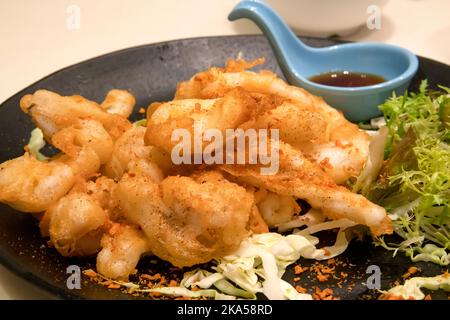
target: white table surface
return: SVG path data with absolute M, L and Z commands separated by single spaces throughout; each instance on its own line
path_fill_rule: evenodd
M 112 51 L 132 46 L 176 39 L 205 36 L 261 33 L 252 23 L 242 20 L 230 24 L 226 17 L 237 0 L 130 0 L 126 1 L 114 0 L 41 0 L 37 1 L 23 0 L 0 0 L 0 71 L 1 75 L 0 96 L 0 103 L 37 80 L 63 67 Z M 364 28 L 345 39 L 360 41 L 378 41 L 403 46 L 420 55 L 450 64 L 450 0 L 390 0 L 382 11 L 382 30 L 369 30 Z M 47 293 L 31 285 L 0 266 L 0 299 L 44 299 L 50 297 Z M 67 28 L 66 21 L 68 17 L 67 8 L 73 4 L 79 6 L 81 15 L 80 29 L 71 30 Z

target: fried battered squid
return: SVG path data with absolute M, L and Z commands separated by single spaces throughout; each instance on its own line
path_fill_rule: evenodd
M 135 99 L 128 91 L 113 89 L 100 104 L 78 96 L 61 96 L 48 90 L 39 90 L 22 98 L 20 106 L 43 132 L 46 140 L 62 152 L 48 160 L 39 161 L 27 152 L 22 156 L 0 164 L 0 201 L 24 212 L 31 212 L 39 217 L 42 236 L 51 238 L 49 242 L 63 256 L 87 256 L 97 254 L 97 270 L 111 279 L 127 279 L 143 255 L 153 254 L 177 266 L 192 266 L 232 253 L 251 233 L 267 233 L 271 227 L 288 224 L 299 217 L 300 208 L 295 199 L 302 199 L 331 219 L 346 218 L 369 227 L 374 235 L 392 232 L 384 209 L 338 185 L 359 174 L 368 156 L 368 139 L 366 135 L 323 101 L 302 89 L 290 86 L 268 71 L 256 73 L 245 70 L 262 61 L 247 62 L 238 60 L 228 62 L 226 68 L 212 68 L 179 85 L 173 101 L 153 104 L 147 109 L 147 127 L 134 127 L 127 118 L 133 111 Z M 171 139 L 173 130 L 182 128 L 192 132 L 194 123 L 199 123 L 201 131 L 211 128 L 223 132 L 227 129 L 253 129 L 276 128 L 281 131 L 279 170 L 275 175 L 261 175 L 260 165 L 175 165 L 170 158 L 174 143 Z
M 183 128 L 192 132 L 194 119 L 202 122 L 201 129 L 220 128 L 222 132 L 227 128 L 266 128 L 279 127 L 282 140 L 291 142 L 292 144 L 280 142 L 280 171 L 273 176 L 260 174 L 260 166 L 244 165 L 220 165 L 221 169 L 247 183 L 264 188 L 278 194 L 305 200 L 315 208 L 320 209 L 331 219 L 347 218 L 355 222 L 369 226 L 373 234 L 377 235 L 391 232 L 390 225 L 385 209 L 372 203 L 362 196 L 353 193 L 347 189 L 336 184 L 335 180 L 341 181 L 343 176 L 348 178 L 350 163 L 359 157 L 358 148 L 351 147 L 353 154 L 339 161 L 341 167 L 332 167 L 329 160 L 326 164 L 311 160 L 311 150 L 315 150 L 316 144 L 320 146 L 321 140 L 329 136 L 335 137 L 347 131 L 348 136 L 357 145 L 359 129 L 356 130 L 356 137 L 352 136 L 354 125 L 347 122 L 338 112 L 333 113 L 338 118 L 338 122 L 346 125 L 337 133 L 329 134 L 327 127 L 317 120 L 328 120 L 316 107 L 303 105 L 296 101 L 278 99 L 249 93 L 240 89 L 231 89 L 221 98 L 203 100 L 199 99 L 182 99 L 155 106 L 148 118 L 148 128 L 145 138 L 147 143 L 158 146 L 170 153 L 176 143 L 170 140 L 174 128 Z M 333 153 L 322 140 L 322 153 L 327 154 Z M 316 130 L 316 136 L 310 132 L 318 123 L 321 128 Z M 346 150 L 347 146 L 331 147 Z M 338 174 L 340 168 L 346 172 Z M 241 113 L 241 117 L 232 114 Z M 365 137 L 365 133 L 359 135 Z
M 270 71 L 262 71 L 258 73 L 244 70 L 265 61 L 262 58 L 250 63 L 241 60 L 228 62 L 225 68 L 213 68 L 195 75 L 188 81 L 179 84 L 175 96 L 175 100 L 188 99 L 213 99 L 226 96 L 227 93 L 236 88 L 241 88 L 253 94 L 274 96 L 288 101 L 252 119 L 255 126 L 250 124 L 249 127 L 263 127 L 280 129 L 280 137 L 286 142 L 301 149 L 310 160 L 318 164 L 340 185 L 350 178 L 358 176 L 364 165 L 368 155 L 369 137 L 355 125 L 346 120 L 340 112 L 326 104 L 322 98 L 314 96 L 303 89 L 289 85 Z
M 279 172 L 274 175 L 262 175 L 258 165 L 221 165 L 220 169 L 235 177 L 240 181 L 258 187 L 262 187 L 277 194 L 305 200 L 314 208 L 319 209 L 330 219 L 346 218 L 359 224 L 368 226 L 374 235 L 379 235 L 392 232 L 390 221 L 386 214 L 385 209 L 371 202 L 361 195 L 353 193 L 344 187 L 338 185 L 324 172 L 317 166 L 304 157 L 301 152 L 284 143 L 280 143 Z
M 0 201 L 24 212 L 39 212 L 43 211 L 69 191 L 79 179 L 85 179 L 94 174 L 100 169 L 102 152 L 111 153 L 105 149 L 105 145 L 98 141 L 97 136 L 99 127 L 93 128 L 92 123 L 85 121 L 78 124 L 77 128 L 71 127 L 56 133 L 54 137 L 56 141 L 55 145 L 66 150 L 67 154 L 61 153 L 44 162 L 39 161 L 27 153 L 20 157 L 5 162 L 0 165 Z M 75 144 L 75 141 L 85 141 L 84 145 L 80 143 Z
M 51 137 L 57 132 L 64 128 L 69 126 L 79 119 L 90 119 L 100 122 L 114 140 L 121 136 L 127 129 L 131 127 L 131 123 L 125 117 L 118 114 L 119 113 L 128 114 L 129 104 L 118 101 L 119 107 L 115 108 L 109 107 L 115 103 L 111 100 L 122 99 L 115 92 L 114 96 L 108 95 L 106 100 L 103 104 L 104 109 L 98 104 L 83 97 L 78 95 L 70 96 L 61 96 L 56 93 L 46 90 L 38 90 L 32 95 L 26 95 L 21 99 L 20 104 L 21 109 L 26 113 L 30 114 L 33 121 L 43 132 L 48 141 L 51 141 Z M 134 107 L 134 97 L 129 103 Z M 118 111 L 119 108 L 126 109 L 122 111 Z M 106 112 L 112 110 L 116 113 L 112 113 Z
M 194 177 L 188 177 L 174 176 L 164 179 L 159 185 L 148 176 L 125 174 L 118 184 L 117 195 L 124 217 L 129 221 L 140 226 L 149 240 L 150 250 L 159 257 L 170 262 L 176 266 L 189 266 L 206 262 L 232 252 L 250 233 L 250 219 L 254 205 L 254 196 L 239 185 L 226 181 L 219 172 L 207 172 Z

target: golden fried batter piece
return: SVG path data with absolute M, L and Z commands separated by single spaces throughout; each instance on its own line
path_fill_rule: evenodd
M 62 129 L 54 134 L 51 140 L 52 144 L 59 149 L 65 154 L 73 157 L 77 155 L 82 148 L 90 148 L 95 151 L 95 152 L 99 158 L 101 164 L 106 163 L 112 155 L 114 142 L 113 141 L 108 133 L 100 123 L 94 120 L 77 120 L 70 126 Z
M 20 157 L 5 162 L 0 165 L 0 201 L 24 212 L 40 212 L 45 210 L 52 204 L 68 192 L 78 180 L 87 179 L 98 172 L 102 160 L 104 161 L 111 155 L 113 146 L 110 136 L 98 122 L 90 120 L 82 120 L 76 119 L 73 124 L 55 133 L 52 137 L 55 146 L 65 152 L 57 155 L 47 161 L 38 161 L 27 153 Z
M 43 132 L 47 140 L 51 142 L 51 137 L 57 132 L 66 127 L 70 126 L 80 119 L 88 119 L 95 120 L 101 123 L 114 140 L 121 136 L 127 129 L 131 127 L 131 123 L 124 117 L 117 114 L 112 114 L 105 111 L 95 102 L 88 100 L 81 96 L 76 95 L 72 96 L 61 96 L 56 93 L 46 90 L 38 90 L 32 95 L 27 95 L 22 98 L 20 102 L 20 106 L 23 111 L 31 116 L 33 121 Z
M 50 241 L 59 253 L 64 256 L 84 256 L 96 254 L 100 249 L 100 241 L 108 221 L 108 215 L 94 198 L 84 193 L 72 193 L 63 197 L 48 209 L 43 218 L 41 228 L 45 232 L 48 223 L 48 232 L 50 237 Z
M 384 208 L 374 204 L 361 195 L 353 193 L 347 189 L 338 185 L 323 171 L 316 165 L 303 156 L 301 152 L 284 143 L 280 142 L 280 148 L 279 171 L 273 175 L 265 175 L 261 174 L 259 165 L 219 165 L 220 169 L 235 177 L 240 181 L 260 188 L 264 188 L 279 195 L 284 195 L 306 200 L 314 208 L 321 209 L 328 218 L 333 219 L 346 218 L 359 224 L 368 225 L 374 235 L 378 235 L 392 232 L 390 221 Z
M 37 160 L 32 156 L 26 153 L 22 156 L 5 162 L 0 165 L 0 202 L 5 203 L 18 210 L 25 212 L 39 212 L 43 211 L 52 203 L 57 200 L 68 192 L 75 182 L 75 174 L 70 165 L 60 161 L 41 162 Z
M 225 72 L 241 72 L 254 67 L 265 63 L 265 59 L 263 58 L 259 58 L 252 61 L 246 61 L 242 59 L 239 59 L 235 60 L 231 59 L 227 60 L 226 65 L 224 69 Z
M 104 176 L 100 176 L 92 180 L 81 180 L 77 182 L 71 190 L 70 193 L 84 193 L 88 195 L 94 199 L 107 213 L 110 220 L 115 221 L 120 218 L 120 212 L 118 209 L 118 201 L 114 196 L 117 185 L 116 181 Z
M 279 105 L 262 113 L 258 114 L 252 119 L 239 126 L 244 129 L 251 128 L 259 129 L 272 128 L 279 129 L 281 140 L 288 143 L 294 147 L 302 147 L 303 144 L 311 144 L 324 143 L 329 141 L 329 126 L 327 120 L 322 113 L 316 111 L 314 107 L 296 102 L 286 100 Z
M 79 179 L 70 191 L 68 195 L 63 197 L 54 203 L 44 214 L 40 220 L 40 228 L 42 236 L 49 237 L 56 249 L 64 255 L 77 256 L 89 255 L 97 252 L 100 248 L 100 240 L 103 234 L 108 228 L 110 221 L 114 221 L 120 218 L 120 213 L 118 209 L 118 203 L 116 199 L 113 195 L 117 185 L 115 181 L 106 177 L 101 176 L 93 180 L 87 180 Z M 88 246 L 87 241 L 92 241 L 92 245 Z
M 176 171 L 169 155 L 171 154 L 153 146 L 148 146 L 144 145 L 144 137 L 146 130 L 143 126 L 129 128 L 115 143 L 113 151 L 109 160 L 102 168 L 102 172 L 109 177 L 115 179 L 120 179 L 125 172 L 136 171 L 140 170 L 153 177 L 156 181 L 160 181 L 168 174 Z
M 111 114 L 116 114 L 121 116 L 125 118 L 129 117 L 133 111 L 135 104 L 135 99 L 132 94 L 125 90 L 114 89 L 109 91 L 104 100 L 100 105 L 102 109 Z
M 117 194 L 124 217 L 129 221 L 140 226 L 148 238 L 151 251 L 159 257 L 170 262 L 177 267 L 188 266 L 206 262 L 232 252 L 249 234 L 248 224 L 254 202 L 253 196 L 243 188 L 224 179 L 220 173 L 214 172 L 208 172 L 194 177 L 186 177 L 174 176 L 164 179 L 159 185 L 144 175 L 133 175 L 125 174 L 118 184 Z
M 256 101 L 246 92 L 240 89 L 230 90 L 223 98 L 207 100 L 198 99 L 176 100 L 152 106 L 152 112 L 147 114 L 147 131 L 145 137 L 145 143 L 162 149 L 170 153 L 177 143 L 179 142 L 171 139 L 175 129 L 183 128 L 189 131 L 192 138 L 194 135 L 194 122 L 197 122 L 198 132 L 202 134 L 208 129 L 213 129 L 218 130 L 224 134 L 226 129 L 233 129 L 249 119 L 256 106 Z M 194 150 L 193 141 L 190 150 Z
M 324 100 L 309 93 L 303 89 L 289 85 L 268 70 L 257 73 L 241 69 L 254 64 L 243 61 L 229 61 L 230 68 L 213 68 L 195 75 L 188 81 L 178 84 L 175 96 L 175 100 L 186 99 L 213 99 L 222 97 L 235 88 L 241 88 L 252 94 L 261 94 L 279 97 L 289 101 L 252 119 L 245 127 L 257 127 L 278 128 L 282 140 L 301 150 L 312 161 L 316 163 L 333 178 L 336 183 L 342 184 L 350 178 L 358 176 L 362 169 L 368 156 L 369 136 L 355 125 L 346 120 L 340 112 L 326 104 Z M 240 67 L 232 67 L 236 65 Z
M 102 249 L 97 256 L 97 264 L 96 262 L 97 271 L 104 276 L 112 279 L 123 280 L 127 280 L 129 275 L 133 273 L 142 255 L 149 253 L 150 245 L 144 233 L 137 227 L 121 223 L 114 223 L 110 229 L 103 236 L 101 240 Z

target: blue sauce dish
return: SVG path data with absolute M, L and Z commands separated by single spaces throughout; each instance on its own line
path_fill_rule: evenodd
M 280 16 L 264 2 L 255 0 L 248 0 L 239 2 L 229 15 L 231 21 L 243 18 L 249 19 L 256 23 L 266 36 L 271 44 L 281 67 L 289 83 L 304 88 L 310 92 L 325 99 L 328 104 L 344 112 L 347 119 L 354 122 L 360 122 L 368 120 L 381 114 L 378 108 L 395 90 L 397 95 L 403 95 L 418 68 L 418 58 L 408 50 L 396 46 L 378 43 L 351 43 L 331 46 L 324 48 L 315 48 L 305 45 L 290 29 Z M 311 81 L 312 77 L 335 71 L 376 75 L 383 78 L 384 82 L 365 86 L 346 87 L 325 85 Z

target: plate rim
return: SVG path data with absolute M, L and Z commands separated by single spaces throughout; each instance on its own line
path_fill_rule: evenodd
M 30 87 L 42 81 L 47 79 L 60 72 L 65 71 L 84 63 L 93 62 L 98 59 L 108 56 L 112 56 L 129 51 L 146 47 L 161 46 L 166 44 L 190 40 L 218 39 L 219 38 L 241 38 L 250 37 L 267 38 L 262 34 L 241 34 L 237 35 L 230 35 L 208 36 L 193 37 L 187 38 L 176 39 L 151 43 L 128 47 L 97 55 L 93 57 L 79 61 L 54 71 L 33 82 L 9 97 L 0 103 L 0 109 L 2 107 L 16 96 L 23 93 Z M 298 38 L 303 39 L 308 39 L 320 41 L 332 41 L 338 43 L 347 43 L 358 42 L 356 41 L 349 41 L 331 38 L 325 38 L 310 36 L 301 36 L 297 35 Z M 448 68 L 450 68 L 450 64 L 422 56 L 418 55 L 413 52 L 419 59 L 446 66 Z M 271 47 L 273 51 L 272 45 Z

